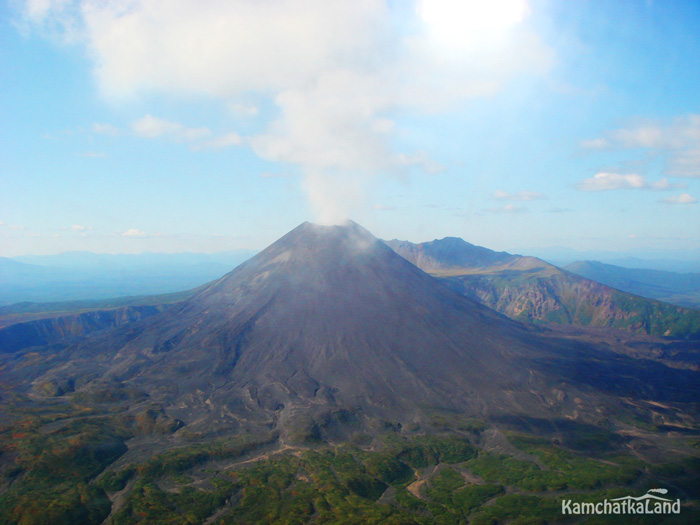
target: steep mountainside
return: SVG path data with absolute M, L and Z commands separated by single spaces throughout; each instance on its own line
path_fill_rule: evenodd
M 423 269 L 436 276 L 445 278 L 457 291 L 514 319 L 530 322 L 544 322 L 585 326 L 609 327 L 656 335 L 682 337 L 700 337 L 700 312 L 629 294 L 573 274 L 533 257 L 526 257 L 487 250 L 453 237 L 419 244 L 393 240 L 386 243 L 395 251 Z
M 566 270 L 576 274 L 626 292 L 660 300 L 681 306 L 700 309 L 700 273 L 678 273 L 658 270 L 627 268 L 595 261 L 579 261 L 565 266 Z

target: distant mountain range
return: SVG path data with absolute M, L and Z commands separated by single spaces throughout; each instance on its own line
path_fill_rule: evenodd
M 566 266 L 565 269 L 576 274 L 620 290 L 639 295 L 686 307 L 700 308 L 700 273 L 680 273 L 649 269 L 635 268 L 629 268 L 593 261 L 579 261 Z
M 37 266 L 70 269 L 80 268 L 113 269 L 139 267 L 137 268 L 154 267 L 181 267 L 211 264 L 222 265 L 240 264 L 241 259 L 246 259 L 255 254 L 258 250 L 231 250 L 222 252 L 208 253 L 184 252 L 175 253 L 145 252 L 134 254 L 108 254 L 85 251 L 73 251 L 47 255 L 25 255 L 9 258 L 13 261 Z
M 166 254 L 162 253 L 126 254 L 97 254 L 89 252 L 69 252 L 55 255 L 0 258 L 0 305 L 29 301 L 37 302 L 89 300 L 128 296 L 170 293 L 190 289 L 217 278 L 253 255 L 255 250 L 237 250 L 212 254 L 190 253 Z
M 538 257 L 559 267 L 563 267 L 578 261 L 593 260 L 626 268 L 653 269 L 681 273 L 695 273 L 700 272 L 700 249 L 668 250 L 655 250 L 631 252 L 624 253 L 598 250 L 577 250 L 565 247 L 552 247 L 548 248 L 530 249 L 526 248 L 522 249 L 514 248 L 514 252 Z
M 408 260 L 430 274 L 445 279 L 457 291 L 516 320 L 534 323 L 544 322 L 565 325 L 608 327 L 655 335 L 681 337 L 700 337 L 700 311 L 679 307 L 623 292 L 559 268 L 534 257 L 514 255 L 503 252 L 497 252 L 473 245 L 460 238 L 448 238 L 417 244 L 399 240 L 386 241 L 389 246 Z

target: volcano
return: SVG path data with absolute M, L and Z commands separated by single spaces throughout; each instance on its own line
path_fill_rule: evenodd
M 61 337 L 54 328 L 73 326 L 66 319 L 40 325 L 53 333 L 50 345 L 37 344 L 41 330 L 13 330 L 15 346 L 0 348 L 0 522 L 7 523 L 405 523 L 500 522 L 523 517 L 525 521 L 559 520 L 558 501 L 566 488 L 591 502 L 607 491 L 669 484 L 690 507 L 696 501 L 700 371 L 670 367 L 693 362 L 693 349 L 685 348 L 663 361 L 623 355 L 615 332 L 600 337 L 521 324 L 462 295 L 443 279 L 428 275 L 356 224 L 321 226 L 304 223 L 222 278 L 199 289 L 182 302 L 138 316 L 105 316 L 103 329 L 96 323 Z M 667 463 L 676 454 L 683 462 Z
M 224 431 L 258 423 L 283 430 L 297 426 L 300 419 L 316 421 L 339 411 L 361 419 L 412 421 L 426 411 L 446 411 L 490 418 L 511 415 L 544 418 L 578 418 L 595 422 L 626 405 L 624 399 L 682 401 L 698 399 L 697 371 L 672 370 L 651 361 L 643 362 L 520 324 L 451 290 L 447 285 L 416 267 L 354 222 L 339 226 L 301 225 L 240 266 L 184 302 L 137 323 L 102 332 L 57 353 L 52 363 L 38 368 L 33 383 L 68 380 L 79 389 L 118 384 L 142 390 L 190 428 Z

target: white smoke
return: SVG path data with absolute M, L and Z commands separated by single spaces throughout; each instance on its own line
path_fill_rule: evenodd
M 552 64 L 552 53 L 535 35 L 526 31 L 514 31 L 497 46 L 485 50 L 476 46 L 451 48 L 447 54 L 443 44 L 435 42 L 436 31 L 421 31 L 421 20 L 415 12 L 399 9 L 382 0 L 200 0 L 126 0 L 107 2 L 100 0 L 27 0 L 24 17 L 34 27 L 85 46 L 94 63 L 94 74 L 102 94 L 109 99 L 136 97 L 145 93 L 214 97 L 227 107 L 248 107 L 252 96 L 272 100 L 279 113 L 265 124 L 264 132 L 239 140 L 265 159 L 298 166 L 304 174 L 303 188 L 322 222 L 336 222 L 364 200 L 375 177 L 400 171 L 411 165 L 433 172 L 438 164 L 422 151 L 394 151 L 393 144 L 396 134 L 395 116 L 408 111 L 446 112 L 467 99 L 495 92 L 506 80 L 521 72 L 545 72 Z M 411 26 L 418 29 L 407 35 L 396 28 Z M 270 118 L 256 112 L 246 118 Z M 413 18 L 404 26 L 398 18 Z
M 357 173 L 343 177 L 338 174 L 325 171 L 308 170 L 303 181 L 303 187 L 309 200 L 310 205 L 315 215 L 315 222 L 325 225 L 341 225 L 367 200 L 366 191 L 370 176 L 365 173 Z

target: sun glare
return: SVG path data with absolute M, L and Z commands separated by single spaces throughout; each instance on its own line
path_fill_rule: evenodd
M 526 0 L 419 0 L 417 10 L 432 37 L 440 41 L 453 46 L 461 46 L 467 48 L 481 46 L 500 39 L 510 28 L 523 21 L 530 11 Z

